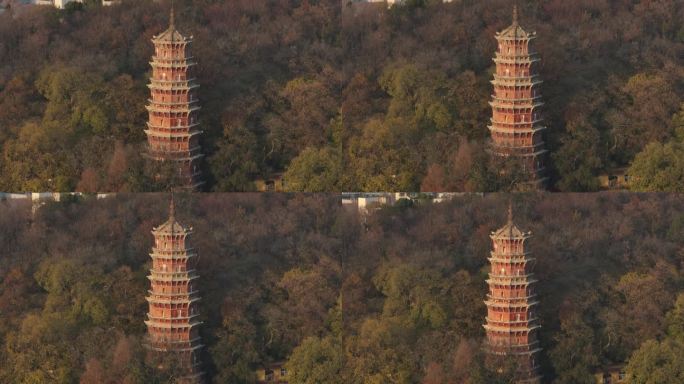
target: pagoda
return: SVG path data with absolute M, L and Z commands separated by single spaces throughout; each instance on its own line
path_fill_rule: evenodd
M 174 12 L 172 7 L 169 29 L 151 39 L 155 47 L 155 53 L 150 64 L 152 68 L 151 82 L 148 86 L 152 92 L 147 107 L 149 117 L 146 131 L 148 146 L 147 156 L 156 161 L 163 162 L 170 161 L 176 164 L 176 176 L 175 185 L 192 190 L 199 190 L 203 184 L 199 162 L 203 156 L 198 139 L 202 132 L 199 128 L 198 112 L 200 108 L 197 95 L 198 85 L 194 76 L 195 61 L 190 51 L 193 38 L 183 36 L 175 27 Z
M 531 236 L 531 232 L 523 232 L 513 222 L 510 205 L 507 224 L 490 235 L 493 242 L 493 249 L 489 258 L 491 266 L 488 280 L 489 292 L 485 301 L 487 308 L 486 322 L 484 326 L 487 338 L 486 347 L 489 353 L 514 359 L 517 367 L 518 383 L 540 383 L 538 360 L 537 356 L 541 350 L 537 336 L 540 325 L 535 309 L 538 304 L 533 286 L 536 281 L 531 271 L 535 259 L 531 257 L 526 242 Z
M 198 305 L 199 298 L 196 281 L 199 277 L 194 267 L 197 259 L 197 253 L 189 244 L 192 228 L 181 225 L 175 218 L 175 209 L 172 197 L 169 218 L 164 224 L 152 230 L 155 242 L 151 252 L 152 266 L 148 277 L 151 282 L 151 287 L 146 298 L 149 304 L 149 310 L 146 322 L 148 333 L 146 346 L 152 355 L 165 361 L 174 361 L 172 367 L 162 364 L 156 368 L 163 370 L 173 370 L 178 383 L 203 383 L 203 373 L 200 360 L 200 353 L 203 347 L 198 331 L 200 325 Z
M 542 110 L 543 104 L 540 89 L 541 82 L 538 73 L 539 56 L 530 43 L 536 38 L 536 32 L 527 32 L 519 25 L 517 7 L 514 7 L 512 25 L 497 34 L 498 47 L 494 60 L 496 67 L 493 81 L 494 91 L 490 104 L 492 108 L 491 123 L 488 127 L 491 134 L 492 146 L 491 151 L 496 156 L 504 158 L 512 157 L 518 160 L 515 163 L 526 177 L 523 182 L 538 190 L 546 187 L 545 167 L 546 151 L 541 132 L 547 128 L 542 123 Z

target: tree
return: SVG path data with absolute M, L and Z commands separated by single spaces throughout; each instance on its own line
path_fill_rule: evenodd
M 661 342 L 653 340 L 646 341 L 631 357 L 627 366 L 626 370 L 629 376 L 629 382 L 636 384 L 663 384 L 684 381 L 684 345 L 681 341 L 669 339 Z
M 684 340 L 684 293 L 680 293 L 677 297 L 674 308 L 667 314 L 666 320 L 668 325 L 667 332 L 669 336 L 675 339 L 680 340 Z
M 328 148 L 317 149 L 313 148 L 307 148 L 292 160 L 288 169 L 284 176 L 287 190 L 292 191 L 305 192 L 320 192 L 340 190 L 340 183 L 344 171 L 340 155 L 334 149 Z
M 308 337 L 299 346 L 294 349 L 286 365 L 288 372 L 288 382 L 295 384 L 310 384 L 327 383 L 336 384 L 349 383 L 345 378 L 344 359 L 341 346 L 335 342 L 332 338 L 328 337 L 321 339 L 314 337 Z
M 604 165 L 599 155 L 601 139 L 598 129 L 588 122 L 583 115 L 569 121 L 566 126 L 567 133 L 561 140 L 561 147 L 552 155 L 554 163 L 562 176 L 557 185 L 562 191 L 595 191 L 599 188 L 597 176 L 598 172 Z
M 556 345 L 550 352 L 550 359 L 551 359 L 558 377 L 554 382 L 559 384 L 566 383 L 582 383 L 591 384 L 596 382 L 593 373 L 594 368 L 598 365 L 599 361 L 595 347 L 595 337 L 593 329 L 585 323 L 579 314 L 572 314 L 570 318 L 565 319 L 561 319 L 560 330 L 555 337 Z
M 684 191 L 684 144 L 677 142 L 671 142 L 664 144 L 655 142 L 646 146 L 643 151 L 637 154 L 629 170 L 629 175 L 630 179 L 629 184 L 631 190 L 640 192 L 655 191 L 678 192 Z
M 209 163 L 212 175 L 217 179 L 214 188 L 217 191 L 249 191 L 254 189 L 253 179 L 259 173 L 257 136 L 247 128 L 242 126 L 227 125 L 224 129 L 224 137 L 220 139 L 217 145 L 218 149 L 209 159 Z
M 637 191 L 658 191 L 679 192 L 684 191 L 684 104 L 681 110 L 673 116 L 672 121 L 675 135 L 671 140 L 665 143 L 653 142 L 649 144 L 635 157 L 629 170 L 630 180 L 630 189 Z

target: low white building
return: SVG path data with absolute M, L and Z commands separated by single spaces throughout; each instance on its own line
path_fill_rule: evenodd
M 66 5 L 73 2 L 83 3 L 84 0 L 32 0 L 32 3 L 38 5 L 48 5 L 53 6 L 57 8 L 64 9 Z M 120 0 L 102 0 L 102 5 L 109 6 L 120 2 Z

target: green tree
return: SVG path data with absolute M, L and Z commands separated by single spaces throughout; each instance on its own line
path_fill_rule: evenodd
M 668 325 L 667 331 L 669 336 L 679 340 L 684 341 L 684 293 L 680 293 L 677 298 L 675 303 L 675 307 L 667 314 L 666 321 Z
M 598 129 L 583 118 L 569 120 L 566 126 L 567 133 L 561 140 L 561 148 L 552 154 L 554 165 L 558 168 L 561 178 L 557 185 L 562 191 L 593 191 L 599 188 L 597 177 L 598 170 L 602 168 L 602 162 L 599 154 L 601 138 Z
M 595 338 L 593 329 L 582 320 L 581 316 L 577 314 L 573 314 L 567 319 L 561 319 L 561 329 L 555 337 L 556 345 L 550 352 L 549 356 L 554 366 L 558 378 L 553 382 L 561 384 L 582 383 L 590 384 L 595 383 L 595 379 L 593 375 L 593 369 L 598 365 L 599 361 L 597 353 L 595 349 Z
M 286 189 L 290 191 L 307 192 L 323 192 L 336 191 L 340 190 L 340 182 L 343 177 L 344 170 L 340 154 L 334 149 L 329 147 L 318 149 L 309 147 L 303 150 L 297 157 L 292 160 L 284 177 L 286 184 Z
M 313 384 L 326 383 L 337 384 L 350 383 L 345 378 L 345 369 L 344 356 L 341 345 L 330 337 L 321 338 L 315 337 L 308 337 L 298 346 L 293 351 L 286 365 L 288 372 L 288 382 L 295 384 Z
M 637 154 L 629 170 L 630 182 L 630 189 L 635 191 L 644 192 L 660 191 L 671 192 L 684 192 L 684 144 L 680 142 L 674 141 L 663 144 L 655 142 L 646 146 L 643 151 Z
M 639 349 L 632 354 L 626 369 L 629 376 L 629 384 L 662 384 L 684 382 L 684 344 L 681 340 L 668 339 L 661 342 L 653 340 L 646 341 Z

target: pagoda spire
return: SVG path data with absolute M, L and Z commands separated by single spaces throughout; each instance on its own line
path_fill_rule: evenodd
M 516 3 L 513 7 L 513 11 L 512 24 L 514 25 L 518 25 L 518 7 Z
M 174 4 L 173 0 L 171 2 L 170 14 L 169 23 L 170 27 L 175 28 L 175 19 Z
M 171 192 L 169 208 L 169 220 L 173 221 L 174 219 L 175 221 L 175 207 L 174 196 L 173 192 Z

